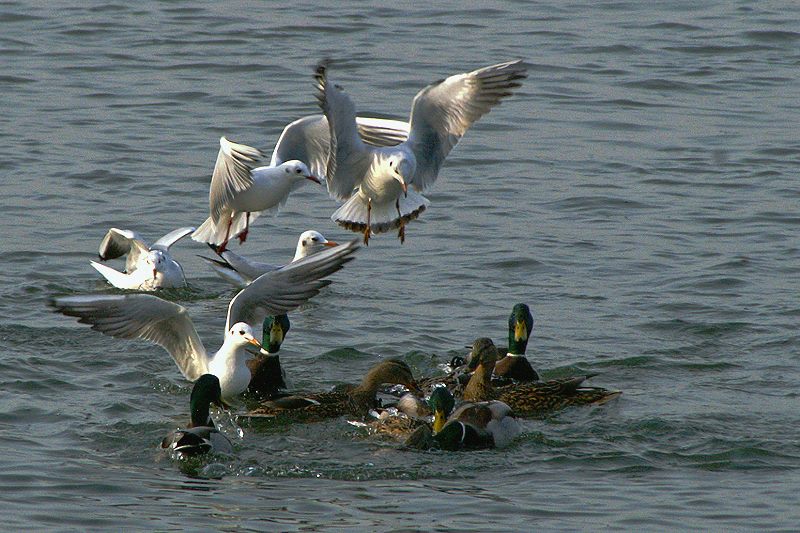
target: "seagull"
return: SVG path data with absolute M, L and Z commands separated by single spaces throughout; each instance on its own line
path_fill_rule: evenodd
M 263 156 L 260 151 L 247 145 L 235 143 L 224 137 L 220 138 L 220 148 L 211 181 L 209 196 L 210 216 L 192 235 L 193 240 L 218 246 L 220 252 L 224 251 L 230 238 L 238 236 L 241 244 L 245 241 L 249 230 L 250 221 L 265 211 L 277 212 L 286 202 L 290 193 L 309 181 L 322 183 L 329 149 L 329 127 L 325 116 L 313 115 L 294 121 L 285 127 L 276 145 L 269 166 L 256 166 Z M 408 135 L 408 124 L 400 121 L 359 116 L 357 128 L 365 143 L 377 146 L 390 146 L 404 141 Z
M 194 227 L 182 227 L 165 235 L 149 247 L 141 236 L 134 231 L 111 228 L 106 234 L 99 247 L 99 257 L 102 261 L 118 258 L 126 255 L 126 269 L 124 273 L 91 260 L 91 265 L 113 286 L 122 289 L 132 289 L 150 291 L 160 288 L 177 288 L 186 286 L 186 282 L 183 270 L 179 263 L 173 259 L 168 250 L 177 241 L 194 231 Z
M 382 233 L 398 227 L 398 238 L 404 243 L 406 223 L 417 218 L 429 205 L 429 200 L 419 193 L 433 184 L 447 155 L 473 123 L 512 93 L 526 76 L 526 67 L 518 60 L 489 66 L 467 73 L 454 75 L 425 87 L 414 97 L 409 121 L 410 127 L 408 138 L 397 145 L 379 147 L 366 145 L 357 134 L 355 118 L 355 105 L 339 85 L 327 83 L 328 62 L 322 62 L 317 66 L 315 75 L 318 101 L 328 121 L 330 129 L 330 151 L 326 171 L 328 192 L 335 198 L 347 201 L 330 217 L 333 221 L 354 232 L 363 232 L 366 245 L 372 233 Z
M 207 262 L 217 275 L 236 286 L 242 288 L 246 286 L 254 279 L 267 272 L 283 268 L 283 266 L 253 261 L 229 250 L 219 253 L 222 260 L 199 256 Z M 324 250 L 329 247 L 338 246 L 337 242 L 327 240 L 321 233 L 309 229 L 300 235 L 292 262 L 294 262 Z
M 238 293 L 229 303 L 223 344 L 216 353 L 208 353 L 184 307 L 149 294 L 101 295 L 88 295 L 59 297 L 52 300 L 51 305 L 58 311 L 68 316 L 78 317 L 79 321 L 106 335 L 119 338 L 141 338 L 160 345 L 170 353 L 184 377 L 190 381 L 196 381 L 202 374 L 214 374 L 220 381 L 223 399 L 234 398 L 246 389 L 252 375 L 245 362 L 252 356 L 244 348 L 250 345 L 260 348 L 260 327 L 266 316 L 283 314 L 303 304 L 331 282 L 321 279 L 335 272 L 351 259 L 359 244 L 354 240 L 293 263 L 279 270 L 269 272 L 259 277 Z

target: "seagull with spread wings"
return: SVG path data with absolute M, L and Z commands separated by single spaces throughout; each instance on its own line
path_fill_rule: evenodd
M 286 202 L 290 193 L 296 190 L 309 180 L 320 184 L 324 178 L 329 148 L 329 129 L 326 117 L 319 115 L 313 115 L 296 120 L 285 127 L 276 145 L 269 166 L 257 166 L 263 155 L 258 149 L 242 144 L 235 143 L 222 136 L 220 140 L 220 149 L 212 176 L 209 194 L 210 217 L 191 235 L 194 240 L 211 244 L 218 247 L 219 253 L 224 251 L 230 238 L 239 237 L 240 243 L 245 241 L 252 221 L 264 211 L 276 213 Z M 390 146 L 404 141 L 408 134 L 408 124 L 401 121 L 366 117 L 357 117 L 356 122 L 357 131 L 364 143 L 376 146 Z
M 204 374 L 214 374 L 219 379 L 223 398 L 235 397 L 247 388 L 252 375 L 245 362 L 252 356 L 244 348 L 249 345 L 260 347 L 261 324 L 267 316 L 283 314 L 303 304 L 331 282 L 325 277 L 341 269 L 358 247 L 357 241 L 351 241 L 292 263 L 283 268 L 263 274 L 238 293 L 229 303 L 223 344 L 215 354 L 208 353 L 184 307 L 149 294 L 103 295 L 91 295 L 59 297 L 52 300 L 51 305 L 58 311 L 68 316 L 78 317 L 79 321 L 106 335 L 125 339 L 140 338 L 160 345 L 170 353 L 181 372 L 188 380 L 194 381 Z
M 367 244 L 371 233 L 382 233 L 398 227 L 400 241 L 404 241 L 406 223 L 418 217 L 430 202 L 419 193 L 433 184 L 447 155 L 473 123 L 512 93 L 526 76 L 526 68 L 521 61 L 509 61 L 450 77 L 427 86 L 418 93 L 412 103 L 408 139 L 394 145 L 370 147 L 358 136 L 355 105 L 340 86 L 328 82 L 328 62 L 320 63 L 316 70 L 317 98 L 330 126 L 330 151 L 326 170 L 328 191 L 335 198 L 347 201 L 331 216 L 332 220 L 351 231 L 362 232 Z
M 98 253 L 101 261 L 126 256 L 126 269 L 124 273 L 92 260 L 91 265 L 113 286 L 122 289 L 130 289 L 151 291 L 160 288 L 179 288 L 187 285 L 182 267 L 169 253 L 169 247 L 193 231 L 194 227 L 182 227 L 163 236 L 150 247 L 136 231 L 112 228 L 107 232 L 100 245 Z

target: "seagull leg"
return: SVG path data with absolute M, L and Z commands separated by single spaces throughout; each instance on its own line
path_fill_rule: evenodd
M 364 231 L 364 244 L 368 246 L 371 230 L 371 198 L 368 198 L 367 215 L 367 222 L 366 227 Z
M 403 245 L 405 238 L 405 223 L 402 216 L 400 209 L 399 202 L 399 197 L 396 201 L 396 208 L 398 213 L 399 219 L 399 226 L 398 237 Z
M 246 212 L 246 225 L 244 231 L 240 233 L 238 237 L 241 245 L 245 242 L 249 232 L 249 224 L 250 212 Z
M 225 251 L 229 240 L 231 226 L 232 224 L 233 218 L 232 216 L 229 220 L 227 227 L 225 239 L 223 241 L 219 246 L 217 249 L 217 253 L 221 253 Z

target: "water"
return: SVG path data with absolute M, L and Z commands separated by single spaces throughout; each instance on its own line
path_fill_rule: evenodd
M 4 3 L 0 9 L 0 136 L 0 192 L 3 226 L 0 296 L 0 507 L 7 529 L 425 530 L 795 530 L 799 522 L 800 434 L 798 427 L 798 226 L 800 10 L 795 2 L 672 2 L 482 3 L 439 2 L 411 10 L 388 1 L 370 10 L 315 2 L 264 5 L 200 2 L 140 3 Z M 374 239 L 322 294 L 295 314 L 282 359 L 294 387 L 315 390 L 358 378 L 379 357 L 402 356 L 420 374 L 429 373 L 479 335 L 501 340 L 512 303 L 529 302 L 537 319 L 529 356 L 545 376 L 599 371 L 594 383 L 625 390 L 621 399 L 603 408 L 568 411 L 543 421 L 526 421 L 526 433 L 507 450 L 472 453 L 408 453 L 368 439 L 340 420 L 318 425 L 246 430 L 236 457 L 198 470 L 183 469 L 158 452 L 160 438 L 187 418 L 189 389 L 164 351 L 144 343 L 112 340 L 49 311 L 51 295 L 110 291 L 88 264 L 108 226 L 133 228 L 152 240 L 178 226 L 199 224 L 207 214 L 207 188 L 220 134 L 270 150 L 285 123 L 316 111 L 310 70 L 324 56 L 339 60 L 333 71 L 362 110 L 404 117 L 417 90 L 440 77 L 513 58 L 526 59 L 530 76 L 519 93 L 479 121 L 452 153 L 431 192 L 431 209 L 410 226 L 404 247 L 389 235 Z M 275 263 L 290 259 L 298 233 L 311 227 L 338 241 L 350 236 L 327 219 L 337 204 L 311 185 L 294 195 L 279 217 L 258 220 L 242 253 Z M 232 292 L 195 257 L 206 250 L 188 241 L 175 247 L 192 287 L 168 296 L 185 304 L 209 347 L 220 343 L 223 311 Z

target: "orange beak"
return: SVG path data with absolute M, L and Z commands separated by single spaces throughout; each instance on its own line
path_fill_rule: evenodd
M 338 246 L 339 243 L 338 243 L 334 241 L 328 241 L 322 244 L 325 246 L 330 247 Z

